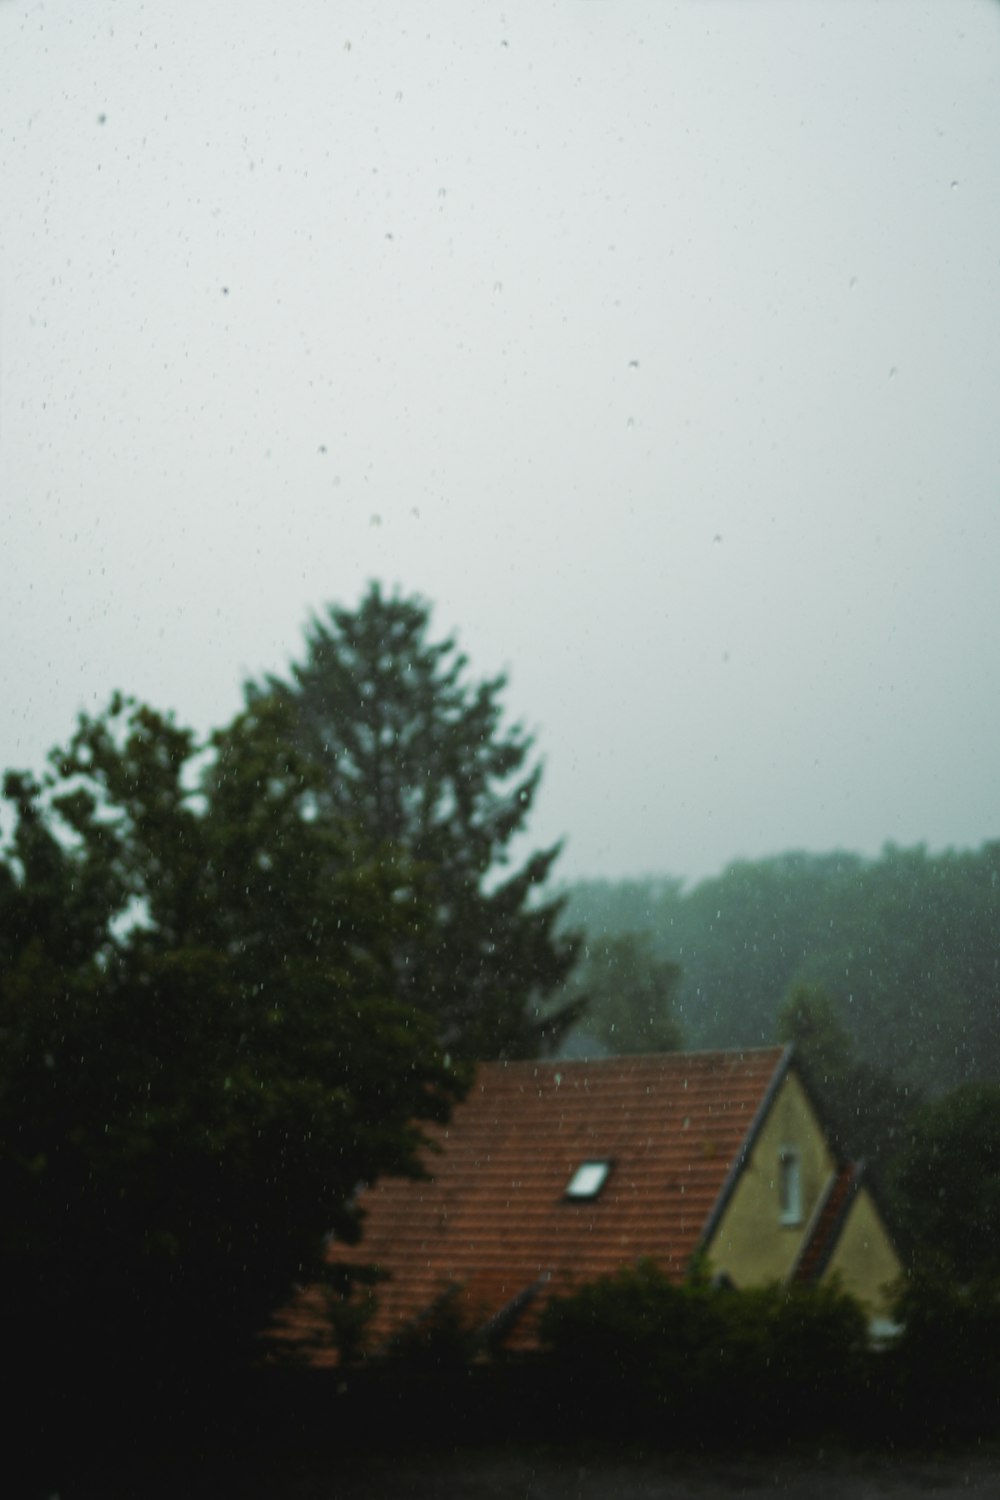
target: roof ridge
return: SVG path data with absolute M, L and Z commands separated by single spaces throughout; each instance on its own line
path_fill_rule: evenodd
M 604 1069 L 627 1063 L 638 1063 L 651 1066 L 658 1063 L 687 1061 L 705 1058 L 719 1058 L 742 1059 L 782 1053 L 788 1049 L 780 1043 L 741 1048 L 711 1048 L 662 1052 L 637 1052 L 607 1055 L 602 1057 L 565 1059 L 555 1058 L 529 1059 L 500 1059 L 476 1063 L 476 1069 L 505 1070 L 534 1070 L 577 1071 L 591 1069 Z

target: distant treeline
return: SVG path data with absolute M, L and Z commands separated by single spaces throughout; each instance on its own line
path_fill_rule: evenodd
M 822 986 L 861 1058 L 868 1058 L 919 1090 L 937 1094 L 973 1080 L 1000 1081 L 1000 840 L 974 851 L 931 854 L 922 846 L 905 850 L 889 844 L 877 860 L 848 853 L 791 853 L 756 861 L 741 861 L 688 890 L 680 879 L 658 878 L 619 881 L 587 880 L 568 886 L 564 923 L 584 933 L 584 951 L 578 981 L 621 959 L 623 934 L 639 934 L 635 957 L 643 953 L 669 978 L 669 965 L 681 970 L 669 992 L 669 1014 L 687 1048 L 753 1046 L 778 1040 L 779 1016 L 791 992 L 800 985 Z M 623 990 L 642 975 L 621 974 Z

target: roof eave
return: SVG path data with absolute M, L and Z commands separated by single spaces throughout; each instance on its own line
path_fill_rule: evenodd
M 844 1198 L 831 1224 L 819 1251 L 810 1279 L 814 1283 L 818 1283 L 827 1269 L 839 1242 L 846 1222 L 863 1183 L 865 1175 L 865 1164 L 863 1160 L 852 1164 L 850 1181 Z

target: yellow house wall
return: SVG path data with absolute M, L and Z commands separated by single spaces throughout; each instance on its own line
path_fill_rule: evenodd
M 830 1260 L 821 1278 L 823 1282 L 837 1275 L 843 1288 L 860 1302 L 872 1318 L 882 1318 L 888 1315 L 888 1301 L 885 1288 L 899 1277 L 902 1268 L 881 1218 L 868 1190 L 863 1186 L 854 1199 Z
M 725 1272 L 736 1286 L 754 1285 L 785 1278 L 792 1269 L 820 1195 L 835 1165 L 820 1123 L 797 1077 L 790 1071 L 779 1089 L 717 1228 L 706 1247 L 712 1271 Z M 782 1225 L 779 1198 L 779 1163 L 782 1150 L 793 1147 L 799 1154 L 801 1191 L 801 1217 L 795 1225 Z

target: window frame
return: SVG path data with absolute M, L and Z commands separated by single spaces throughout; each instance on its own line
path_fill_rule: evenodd
M 611 1174 L 613 1163 L 612 1158 L 588 1158 L 580 1162 L 574 1169 L 564 1191 L 564 1200 L 570 1202 L 593 1202 L 601 1195 Z M 591 1180 L 591 1175 L 599 1170 L 600 1174 L 591 1186 L 587 1185 Z
M 782 1227 L 792 1227 L 800 1225 L 803 1219 L 803 1203 L 801 1169 L 801 1155 L 796 1145 L 781 1146 L 778 1157 L 778 1190 L 779 1222 Z

